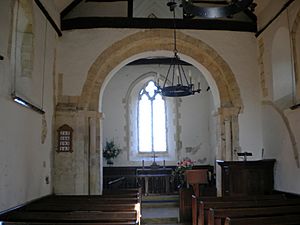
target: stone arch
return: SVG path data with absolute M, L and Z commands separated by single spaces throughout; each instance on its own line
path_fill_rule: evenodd
M 162 50 L 173 51 L 173 32 L 170 30 L 145 30 L 131 35 L 115 43 L 100 54 L 90 68 L 79 100 L 79 108 L 84 110 L 97 111 L 99 107 L 99 94 L 103 83 L 107 75 L 122 62 L 131 56 L 139 54 L 143 52 Z M 192 58 L 197 62 L 205 67 L 210 73 L 215 82 L 220 94 L 220 108 L 235 108 L 239 113 L 243 108 L 239 88 L 235 79 L 234 75 L 229 66 L 221 56 L 212 48 L 202 41 L 187 35 L 181 32 L 178 32 L 177 37 L 177 48 L 179 52 Z
M 89 168 L 84 168 L 83 174 L 74 176 L 74 182 L 80 186 L 76 187 L 84 193 L 100 194 L 102 189 L 102 138 L 100 130 L 102 123 L 102 114 L 99 110 L 99 101 L 101 97 L 101 93 L 109 77 L 118 68 L 126 62 L 136 57 L 146 53 L 153 53 L 161 51 L 173 51 L 173 30 L 147 30 L 135 33 L 115 43 L 102 52 L 90 67 L 80 97 L 79 95 L 78 104 L 75 111 L 70 111 L 68 107 L 73 105 L 68 105 L 61 104 L 56 119 L 57 124 L 67 121 L 71 121 L 79 132 L 83 133 L 78 138 L 74 144 L 80 149 L 82 155 L 86 155 L 89 152 L 90 161 Z M 177 32 L 177 47 L 179 54 L 183 55 L 197 67 L 202 68 L 212 81 L 213 88 L 219 95 L 218 103 L 219 109 L 215 112 L 217 127 L 217 135 L 216 159 L 228 160 L 237 159 L 236 153 L 240 151 L 239 142 L 239 134 L 238 115 L 243 110 L 243 106 L 238 85 L 234 75 L 229 66 L 221 56 L 212 48 L 202 41 L 187 35 L 181 32 Z M 217 169 L 217 185 L 218 193 L 221 194 L 221 180 L 220 171 Z M 89 183 L 82 183 L 77 181 L 86 179 L 86 174 L 92 174 L 89 178 Z M 79 159 L 75 163 L 82 166 L 83 160 Z M 70 193 L 68 189 L 60 191 Z M 87 131 L 89 131 L 89 137 L 86 136 Z M 63 162 L 63 159 L 55 159 L 57 160 Z M 71 176 L 75 175 L 70 171 Z
M 272 43 L 271 53 L 272 63 L 271 62 L 272 68 L 272 85 L 273 89 L 272 94 L 273 101 L 279 106 L 281 104 L 283 108 L 285 103 L 287 105 L 292 105 L 293 79 L 293 74 L 291 66 L 292 61 L 291 57 L 290 36 L 288 28 L 282 26 L 277 29 L 273 36 Z
M 300 76 L 300 45 L 299 41 L 300 33 L 300 10 L 299 10 L 296 17 L 294 22 L 292 26 L 291 34 L 292 38 L 292 43 L 294 62 L 294 67 L 295 75 L 294 79 L 295 79 L 296 92 L 297 100 L 300 99 L 300 82 L 299 84 Z

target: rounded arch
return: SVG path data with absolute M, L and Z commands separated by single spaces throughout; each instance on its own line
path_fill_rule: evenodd
M 98 111 L 99 105 L 99 94 L 106 76 L 123 62 L 129 58 L 140 53 L 162 50 L 173 51 L 173 32 L 170 30 L 146 30 L 131 35 L 115 43 L 100 54 L 90 68 L 80 97 L 79 108 L 94 111 Z M 211 75 L 219 91 L 220 107 L 225 108 L 236 108 L 240 112 L 243 108 L 239 88 L 235 79 L 234 75 L 229 66 L 221 56 L 212 48 L 201 40 L 196 39 L 181 32 L 178 32 L 177 37 L 177 48 L 180 54 L 183 54 L 191 58 L 196 62 L 203 66 Z
M 297 99 L 300 99 L 300 82 L 299 84 L 300 76 L 300 45 L 299 41 L 300 35 L 300 10 L 299 10 L 292 26 L 292 33 L 291 31 L 292 39 L 293 54 L 294 60 L 294 65 L 295 77 L 294 77 L 296 85 L 296 93 Z
M 290 103 L 292 94 L 293 86 L 293 74 L 291 66 L 291 54 L 290 39 L 289 32 L 288 28 L 284 27 L 279 27 L 275 33 L 272 42 L 271 56 L 272 58 L 272 64 L 273 96 L 273 101 L 277 101 L 279 100 Z

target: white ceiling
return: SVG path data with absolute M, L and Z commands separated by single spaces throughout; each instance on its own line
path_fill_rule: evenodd
M 53 0 L 55 6 L 59 13 L 69 5 L 73 0 Z
M 255 11 L 256 15 L 258 15 L 270 4 L 271 0 L 256 0 L 254 1 L 257 5 L 257 8 L 256 6 Z

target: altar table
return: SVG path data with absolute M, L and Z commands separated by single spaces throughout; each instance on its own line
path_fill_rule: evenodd
M 149 195 L 149 180 L 157 179 L 158 180 L 163 180 L 165 184 L 165 193 L 170 193 L 170 179 L 172 175 L 172 169 L 170 168 L 159 168 L 157 169 L 146 168 L 142 169 L 137 169 L 136 172 L 136 176 L 138 180 L 138 182 L 144 185 L 144 187 L 143 187 L 145 195 Z

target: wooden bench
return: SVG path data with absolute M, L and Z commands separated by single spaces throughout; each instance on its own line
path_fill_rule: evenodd
M 136 205 L 135 203 L 131 203 L 127 204 L 128 203 L 114 204 L 105 204 L 101 203 L 97 204 L 86 203 L 76 204 L 70 204 L 66 203 L 62 204 L 46 203 L 40 202 L 42 203 L 36 203 L 24 206 L 21 210 L 28 211 L 44 211 L 46 210 L 51 212 L 68 211 L 119 211 L 129 211 L 134 210 L 136 209 Z
M 54 202 L 62 202 L 66 201 L 71 202 L 76 202 L 80 201 L 81 202 L 87 201 L 98 202 L 96 201 L 101 202 L 109 200 L 116 201 L 130 201 L 134 200 L 138 202 L 140 198 L 138 195 L 130 196 L 125 195 L 121 195 L 120 197 L 116 195 L 110 195 L 106 196 L 102 195 L 88 196 L 74 196 L 64 195 L 66 196 L 60 195 L 50 195 L 50 196 L 40 199 L 41 201 Z
M 97 199 L 93 200 L 89 199 L 81 199 L 83 200 L 77 199 L 64 199 L 50 200 L 46 202 L 49 203 L 58 203 L 65 204 L 63 203 L 73 204 L 77 204 L 86 203 L 95 204 L 99 203 L 104 204 L 111 204 L 113 203 L 118 204 L 125 203 L 123 204 L 135 203 L 139 203 L 141 199 L 137 198 L 104 198 L 102 199 Z
M 112 212 L 90 211 L 84 211 L 62 212 L 50 212 L 46 211 L 40 212 L 15 211 L 6 215 L 2 220 L 7 221 L 24 222 L 28 221 L 45 222 L 112 222 L 116 221 L 117 222 L 136 221 L 137 215 L 136 211 L 129 211 L 125 212 L 117 211 Z
M 82 223 L 78 222 L 74 223 L 75 222 L 70 223 L 54 222 L 56 223 L 48 222 L 34 222 L 30 221 L 24 222 L 18 222 L 4 221 L 0 223 L 3 225 L 136 225 L 136 223 L 135 221 L 119 222 L 113 221 L 115 222 L 95 222 L 91 223 L 87 222 Z
M 104 201 L 100 201 L 98 199 L 95 201 L 90 200 L 88 201 L 79 201 L 74 204 L 74 202 L 66 201 L 37 201 L 20 208 L 19 211 L 31 212 L 65 212 L 86 211 L 90 211 L 113 212 L 126 212 L 131 211 L 136 213 L 136 220 L 139 221 L 140 219 L 141 209 L 140 203 L 135 200 L 134 203 L 127 203 L 123 201 L 119 202 L 115 201 L 111 202 Z
M 126 225 L 135 224 L 140 224 L 140 192 L 134 191 L 126 191 L 124 190 L 120 196 L 111 192 L 109 194 L 100 196 L 82 196 L 84 195 L 70 196 L 54 195 L 45 197 L 0 215 L 0 224 L 11 224 L 9 225 L 18 224 L 39 224 L 43 225 L 52 224 L 62 224 L 66 225 L 67 223 L 74 224 L 91 224 L 95 225 L 114 224 L 122 224 Z
M 198 223 L 198 218 L 199 204 L 201 201 L 204 202 L 224 202 L 243 201 L 254 201 L 259 199 L 263 200 L 264 199 L 268 200 L 273 199 L 286 199 L 285 195 L 281 194 L 277 194 L 279 195 L 269 195 L 249 196 L 242 196 L 228 197 L 230 196 L 222 197 L 217 197 L 209 196 L 197 197 L 194 195 L 192 195 L 192 223 L 193 225 L 197 225 Z
M 278 216 L 262 217 L 242 218 L 226 218 L 225 223 L 225 225 L 300 225 L 300 216 L 299 214 L 297 215 L 284 215 Z
M 264 207 L 278 206 L 291 205 L 300 205 L 300 199 L 289 199 L 291 200 L 284 199 L 280 200 L 272 199 L 266 200 L 268 199 L 261 199 L 263 200 L 235 201 L 214 202 L 207 202 L 201 201 L 198 208 L 198 219 L 197 221 L 198 225 L 203 225 L 207 223 L 208 213 L 209 209 L 212 208 L 216 209 L 221 208 L 243 208 Z
M 235 218 L 245 217 L 262 216 L 276 216 L 290 214 L 300 214 L 300 205 L 294 205 L 292 206 L 283 206 L 267 207 L 245 208 L 236 208 L 216 209 L 210 208 L 208 216 L 208 225 L 220 225 L 224 224 L 226 217 Z

